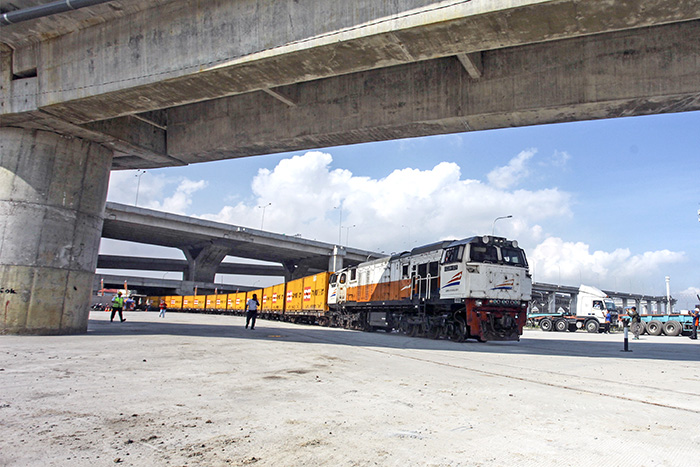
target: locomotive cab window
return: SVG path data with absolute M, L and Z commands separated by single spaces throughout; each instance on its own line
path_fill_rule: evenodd
M 505 264 L 516 266 L 527 267 L 524 255 L 522 250 L 518 248 L 513 248 L 501 247 L 501 253 L 502 257 Z
M 340 273 L 339 283 L 341 284 L 345 284 L 346 282 L 346 273 L 342 273 L 341 275 Z
M 405 279 L 409 277 L 409 266 L 408 264 L 404 264 L 402 267 L 402 277 Z
M 329 284 L 336 284 L 337 280 L 337 274 L 333 273 L 332 275 L 331 273 L 329 280 Z
M 357 278 L 357 271 L 356 269 L 352 269 L 349 271 L 350 275 L 350 281 L 355 281 Z
M 454 263 L 462 261 L 464 249 L 464 245 L 460 245 L 458 246 L 446 249 L 443 255 L 442 264 L 447 264 Z
M 469 257 L 472 262 L 489 263 L 498 263 L 498 255 L 496 247 L 492 245 L 472 244 L 470 247 L 470 253 Z

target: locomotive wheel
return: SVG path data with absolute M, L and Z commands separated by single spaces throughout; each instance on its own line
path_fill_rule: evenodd
M 438 326 L 431 326 L 426 333 L 428 338 L 433 339 L 438 339 L 440 336 L 442 328 Z
M 410 337 L 416 337 L 418 334 L 418 325 L 414 324 L 410 324 L 408 330 L 407 335 Z

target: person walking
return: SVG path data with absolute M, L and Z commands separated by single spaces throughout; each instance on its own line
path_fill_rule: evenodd
M 112 298 L 112 310 L 110 320 L 112 323 L 116 313 L 118 313 L 121 322 L 127 321 L 123 317 L 122 311 L 124 306 L 124 299 L 121 292 L 118 292 L 117 295 Z
M 698 339 L 697 338 L 697 334 L 698 328 L 700 325 L 700 305 L 697 305 L 694 310 L 690 312 L 691 317 L 693 317 L 692 324 L 692 332 L 690 338 L 694 340 Z
M 631 328 L 634 335 L 633 339 L 638 340 L 641 333 L 641 318 L 634 305 L 631 309 L 629 314 L 631 319 Z
M 161 300 L 159 305 L 160 309 L 159 317 L 161 317 L 165 318 L 166 308 L 167 308 L 166 305 L 165 300 Z
M 258 312 L 259 304 L 256 294 L 253 294 L 251 299 L 246 302 L 246 323 L 245 328 L 247 329 L 250 323 L 251 325 L 250 329 L 254 331 L 257 316 Z

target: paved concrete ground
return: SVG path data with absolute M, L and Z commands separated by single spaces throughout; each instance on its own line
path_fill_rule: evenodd
M 633 352 L 622 353 L 622 335 L 560 334 L 528 329 L 520 343 L 457 343 L 262 321 L 254 331 L 244 329 L 241 317 L 169 313 L 164 320 L 155 313 L 126 312 L 127 323 L 109 323 L 107 312 L 92 312 L 87 335 L 46 337 L 0 336 L 0 466 L 55 465 L 221 466 L 232 465 L 282 466 L 510 466 L 529 465 L 700 466 L 700 344 L 683 337 L 647 337 L 629 343 Z

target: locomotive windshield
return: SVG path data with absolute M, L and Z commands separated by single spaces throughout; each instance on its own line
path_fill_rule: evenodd
M 498 253 L 496 247 L 492 245 L 486 245 L 472 244 L 470 249 L 470 253 L 469 258 L 470 262 L 491 263 L 498 263 Z
M 491 240 L 486 242 L 481 239 L 477 239 L 466 244 L 456 245 L 450 248 L 446 248 L 443 254 L 442 264 L 448 264 L 462 262 L 463 258 L 465 262 L 478 263 L 489 263 L 527 268 L 527 262 L 523 250 L 517 247 L 515 242 L 509 242 L 504 239 Z

